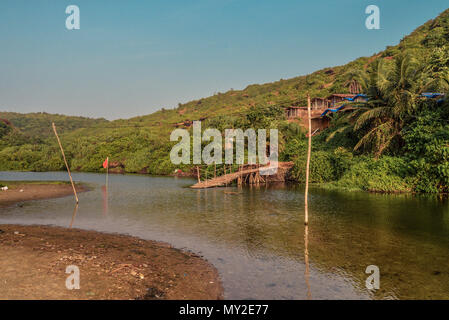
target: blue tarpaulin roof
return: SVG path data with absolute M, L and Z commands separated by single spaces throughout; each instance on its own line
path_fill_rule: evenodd
M 339 111 L 346 107 L 347 104 L 344 104 L 337 108 L 329 108 L 324 111 L 321 115 L 321 117 L 325 116 L 328 112 L 332 112 L 334 113 Z M 353 102 L 358 98 L 361 97 L 365 99 L 366 100 L 368 100 L 366 94 L 358 94 L 351 98 L 347 98 L 349 97 L 344 98 L 345 100 Z
M 334 113 L 339 111 L 345 107 L 346 105 L 347 104 L 343 104 L 343 105 L 335 109 L 329 108 L 324 111 L 321 115 L 321 117 L 325 116 L 328 112 L 332 112 Z
M 443 93 L 439 93 L 425 92 L 420 95 L 423 97 L 430 99 L 441 97 L 443 97 L 446 95 Z M 329 108 L 324 111 L 321 115 L 321 117 L 325 116 L 326 114 L 330 112 L 334 113 L 339 111 L 346 107 L 347 104 L 343 104 L 343 105 L 337 108 Z M 351 98 L 346 98 L 344 99 L 352 102 L 355 101 L 358 97 L 362 97 L 366 100 L 368 100 L 367 95 L 363 94 L 359 94 Z M 440 103 L 444 101 L 444 99 L 441 99 L 437 100 L 437 103 Z
M 362 97 L 366 100 L 367 100 L 367 95 L 363 94 L 358 94 L 352 98 L 344 98 L 345 100 L 352 101 L 352 102 L 356 100 L 357 98 Z
M 420 95 L 427 98 L 435 98 L 440 97 L 446 95 L 442 93 L 433 93 L 429 92 L 425 92 Z

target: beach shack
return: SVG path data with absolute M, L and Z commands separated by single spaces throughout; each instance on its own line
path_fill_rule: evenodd
M 311 99 L 311 109 L 314 110 L 318 110 L 325 109 L 329 107 L 329 100 L 325 98 L 315 97 Z
M 311 124 L 312 132 L 315 133 L 316 133 L 325 129 L 329 127 L 330 122 L 330 118 L 328 117 L 315 116 L 311 118 Z
M 295 119 L 301 116 L 302 114 L 302 112 L 301 112 L 304 108 L 305 107 L 290 106 L 288 107 L 286 107 L 285 110 L 286 118 L 289 119 Z

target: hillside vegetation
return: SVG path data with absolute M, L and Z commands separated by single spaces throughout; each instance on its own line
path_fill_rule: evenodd
M 357 80 L 369 98 L 368 102 L 354 104 L 354 112 L 333 113 L 330 127 L 313 138 L 312 182 L 325 183 L 327 187 L 384 192 L 449 192 L 449 109 L 447 96 L 442 100 L 421 98 L 421 92 L 449 92 L 449 9 L 438 17 L 428 22 L 400 41 L 400 43 L 370 57 L 362 57 L 345 65 L 323 69 L 309 75 L 260 85 L 251 85 L 243 90 L 234 90 L 179 105 L 176 109 L 161 110 L 149 115 L 123 120 L 112 121 L 44 114 L 32 114 L 0 113 L 0 118 L 8 120 L 11 124 L 0 121 L 0 170 L 32 170 L 37 171 L 60 170 L 64 168 L 56 141 L 51 131 L 51 121 L 58 126 L 72 170 L 99 172 L 103 170 L 101 163 L 108 155 L 116 171 L 158 174 L 169 174 L 178 168 L 188 172 L 189 166 L 174 166 L 168 158 L 173 143 L 168 140 L 175 123 L 203 119 L 203 128 L 279 128 L 280 134 L 281 160 L 296 162 L 290 178 L 298 182 L 303 182 L 306 139 L 302 129 L 295 123 L 288 123 L 284 116 L 283 107 L 292 105 L 305 106 L 308 93 L 313 97 L 325 97 L 332 93 L 348 93 L 348 81 Z

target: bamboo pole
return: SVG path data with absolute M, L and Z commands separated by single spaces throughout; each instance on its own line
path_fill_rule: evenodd
M 72 216 L 72 217 L 69 228 L 72 228 L 73 224 L 74 223 L 78 208 L 78 202 L 75 206 Z
M 305 279 L 307 287 L 307 296 L 308 300 L 311 300 L 312 299 L 310 282 L 309 281 L 310 276 L 309 265 L 309 260 L 308 241 L 308 225 L 305 225 L 304 236 L 304 241 L 305 245 L 304 246 L 305 266 Z
M 197 168 L 197 175 L 198 183 L 200 183 L 200 177 L 199 166 L 195 167 Z
M 227 173 L 226 165 L 224 166 L 225 170 L 225 176 Z M 225 179 L 226 183 L 225 185 L 227 188 L 228 184 L 227 179 L 226 181 Z
M 79 202 L 79 201 L 76 190 L 71 174 L 70 169 L 67 162 L 63 148 L 58 135 L 57 132 L 56 127 L 54 123 L 52 123 L 53 130 L 56 136 L 59 146 L 61 150 L 64 161 L 66 166 L 71 183 L 76 201 L 77 205 Z
M 238 186 L 241 186 L 242 184 L 242 173 L 241 169 L 242 171 L 242 167 L 243 166 L 239 165 L 238 170 L 239 173 L 238 178 Z
M 305 196 L 305 225 L 308 225 L 308 200 L 309 178 L 310 161 L 311 153 L 311 141 L 312 137 L 311 126 L 311 102 L 309 93 L 307 97 L 308 103 L 308 108 L 307 106 L 308 114 L 308 130 L 309 134 L 308 141 L 308 150 L 306 168 L 306 177 Z

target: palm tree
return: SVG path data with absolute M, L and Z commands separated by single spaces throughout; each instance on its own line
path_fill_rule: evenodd
M 443 46 L 433 50 L 430 55 L 426 62 L 425 72 L 429 76 L 426 80 L 426 90 L 434 92 L 448 92 L 449 88 L 449 46 Z
M 355 121 L 353 125 L 353 130 L 363 133 L 362 137 L 355 146 L 353 150 L 357 150 L 363 147 L 371 149 L 377 158 L 390 146 L 392 141 L 396 138 L 400 138 L 402 126 L 406 117 L 412 114 L 417 107 L 420 94 L 423 89 L 424 79 L 421 65 L 412 53 L 406 53 L 397 57 L 392 61 L 379 60 L 376 64 L 371 72 L 359 71 L 349 73 L 349 75 L 355 78 L 361 85 L 368 97 L 368 101 L 355 103 L 359 106 L 351 116 Z

